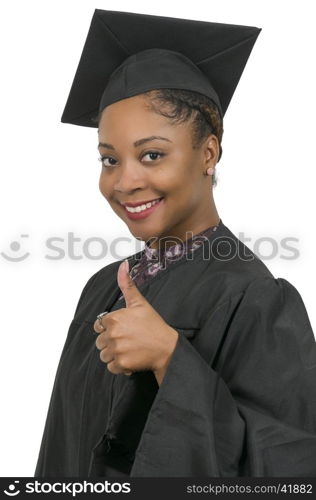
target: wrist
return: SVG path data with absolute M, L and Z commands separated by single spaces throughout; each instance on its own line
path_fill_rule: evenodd
M 158 374 L 165 371 L 169 363 L 171 357 L 175 349 L 178 339 L 179 335 L 178 331 L 171 327 L 170 326 L 168 330 L 168 334 L 166 337 L 166 342 L 164 342 L 164 348 L 163 352 L 159 357 L 156 362 L 155 366 L 153 368 L 153 373 Z

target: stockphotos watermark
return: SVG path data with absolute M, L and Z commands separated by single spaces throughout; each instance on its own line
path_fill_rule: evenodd
M 99 494 L 109 493 L 113 494 L 122 493 L 131 493 L 131 482 L 111 482 L 107 480 L 100 482 L 90 482 L 86 480 L 82 480 L 81 482 L 63 482 L 59 481 L 53 482 L 44 482 L 36 480 L 20 484 L 20 480 L 13 480 L 3 491 L 7 497 L 11 497 L 19 495 L 20 493 L 35 494 L 68 494 L 75 498 L 77 494 L 101 493 Z
M 253 260 L 255 255 L 262 260 L 270 261 L 277 258 L 287 260 L 295 260 L 300 257 L 299 244 L 299 238 L 288 236 L 278 239 L 267 235 L 253 239 L 242 232 L 237 235 L 238 241 L 231 237 L 216 236 L 216 231 L 209 239 L 205 236 L 194 236 L 192 232 L 186 232 L 185 240 L 194 239 L 193 248 L 197 248 L 203 240 L 203 258 L 208 259 L 212 257 L 219 260 L 230 260 L 238 257 L 242 260 Z M 120 253 L 120 248 L 127 244 L 129 251 L 128 256 L 142 251 L 146 243 L 138 238 L 122 236 L 113 238 L 109 241 L 99 236 L 93 236 L 86 238 L 79 237 L 73 232 L 68 232 L 64 235 L 52 235 L 39 243 L 43 258 L 50 261 L 77 260 L 92 260 L 101 261 L 109 257 L 116 260 L 126 259 L 126 253 Z M 31 258 L 33 253 L 32 248 L 32 238 L 30 234 L 20 234 L 17 238 L 2 244 L 0 255 L 3 260 L 12 263 L 21 263 Z M 159 252 L 163 249 L 167 250 L 169 246 L 184 243 L 181 239 L 174 236 L 165 236 L 160 239 L 153 237 L 146 241 L 147 245 L 153 245 Z M 178 260 L 184 256 L 188 260 L 194 259 L 192 250 L 185 255 L 185 245 L 178 252 L 168 256 L 169 259 Z M 37 256 L 39 252 L 34 248 L 34 252 Z
M 40 478 L 40 480 L 32 478 L 20 478 L 16 480 L 0 477 L 0 494 L 4 493 L 3 498 L 18 496 L 18 498 L 29 498 L 38 494 L 45 498 L 55 494 L 65 497 L 80 498 L 88 496 L 90 498 L 100 498 L 98 494 L 111 496 L 119 494 L 118 498 L 147 499 L 156 500 L 163 498 L 181 499 L 203 495 L 222 496 L 234 498 L 238 496 L 256 494 L 263 498 L 270 498 L 276 495 L 296 494 L 296 498 L 301 494 L 314 494 L 316 483 L 316 478 L 305 478 L 253 477 L 205 478 L 192 482 L 192 478 L 181 477 L 171 478 L 158 477 L 152 478 L 141 477 L 137 478 L 130 478 L 128 482 L 123 479 L 115 478 L 110 481 L 105 478 L 90 479 L 78 478 L 74 480 L 67 478 Z

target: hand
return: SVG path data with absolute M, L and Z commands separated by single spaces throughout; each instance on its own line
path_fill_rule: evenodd
M 158 383 L 161 383 L 162 378 L 178 340 L 178 332 L 168 325 L 140 292 L 128 273 L 129 269 L 128 261 L 123 261 L 119 267 L 117 275 L 117 280 L 126 302 L 126 307 L 109 313 L 102 317 L 102 326 L 97 318 L 94 324 L 94 330 L 99 334 L 95 343 L 100 352 L 100 359 L 107 364 L 108 370 L 115 374 L 123 373 L 128 374 L 135 371 L 151 370 L 155 373 Z

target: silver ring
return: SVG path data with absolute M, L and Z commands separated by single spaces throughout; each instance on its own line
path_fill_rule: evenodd
M 108 311 L 105 311 L 97 315 L 97 318 L 102 326 L 103 326 L 102 323 L 102 317 L 107 314 L 108 314 Z

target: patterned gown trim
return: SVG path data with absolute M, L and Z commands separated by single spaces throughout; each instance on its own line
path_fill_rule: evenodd
M 146 242 L 140 259 L 132 268 L 129 273 L 131 277 L 138 286 L 146 282 L 156 275 L 162 270 L 169 266 L 174 262 L 184 258 L 187 254 L 192 253 L 203 244 L 205 240 L 210 238 L 217 230 L 219 223 L 217 225 L 211 226 L 201 232 L 186 240 L 167 247 L 151 248 L 148 242 Z M 123 294 L 121 294 L 118 300 L 123 299 Z

